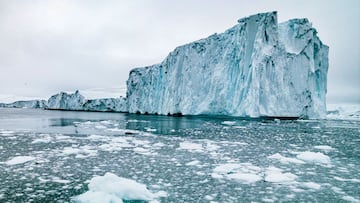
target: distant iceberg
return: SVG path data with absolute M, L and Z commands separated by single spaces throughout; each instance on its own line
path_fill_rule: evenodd
M 277 117 L 291 117 L 322 118 L 326 117 L 326 105 L 325 97 L 327 89 L 328 55 L 329 48 L 320 41 L 316 31 L 307 19 L 295 19 L 278 24 L 276 12 L 263 13 L 240 19 L 237 25 L 220 34 L 213 34 L 207 38 L 177 47 L 162 63 L 142 68 L 136 68 L 131 71 L 127 83 L 127 89 L 128 109 L 130 113 L 144 113 L 170 115 L 174 114 L 193 115 L 205 114 L 212 115 L 224 115 L 250 117 L 260 117 L 264 116 Z

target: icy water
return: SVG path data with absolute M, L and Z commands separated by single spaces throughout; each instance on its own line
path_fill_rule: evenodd
M 102 176 L 107 172 L 145 184 L 152 193 L 163 191 L 168 195 L 156 199 L 160 202 L 359 202 L 360 170 L 360 122 L 343 120 L 282 121 L 276 120 L 249 120 L 227 117 L 212 118 L 208 117 L 183 117 L 149 116 L 107 113 L 51 111 L 24 109 L 0 109 L 0 202 L 71 202 L 74 197 L 87 191 L 88 181 L 95 176 Z

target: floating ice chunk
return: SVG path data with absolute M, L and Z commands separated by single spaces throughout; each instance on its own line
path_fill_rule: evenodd
M 96 203 L 111 202 L 122 203 L 122 200 L 141 200 L 148 201 L 155 200 L 155 198 L 159 196 L 150 192 L 146 187 L 146 185 L 142 184 L 130 179 L 119 177 L 111 173 L 107 173 L 103 176 L 93 177 L 88 185 L 89 191 L 78 196 L 74 198 L 75 202 L 88 203 Z M 160 195 L 164 193 L 162 192 Z
M 69 147 L 65 147 L 62 152 L 64 156 L 75 154 L 76 156 L 76 158 L 85 158 L 91 156 L 96 156 L 97 154 L 97 150 L 92 149 L 90 146 L 84 146 L 77 148 Z
M 321 185 L 317 183 L 313 182 L 304 182 L 303 185 L 308 188 L 312 189 L 317 190 L 321 188 Z
M 16 156 L 18 157 L 14 157 L 5 162 L 6 165 L 11 165 L 22 164 L 30 161 L 35 160 L 35 157 L 29 156 Z
M 193 143 L 191 142 L 186 141 L 179 144 L 179 149 L 193 151 L 203 151 L 203 149 L 202 144 Z
M 148 132 L 156 132 L 158 130 L 154 128 L 146 128 L 144 129 Z
M 185 164 L 187 166 L 196 166 L 200 165 L 201 162 L 197 160 L 192 161 Z
M 359 203 L 360 201 L 357 199 L 351 196 L 346 195 L 348 196 L 343 196 L 342 199 L 350 202 Z
M 280 161 L 282 163 L 289 163 L 302 164 L 306 163 L 303 161 L 295 158 L 291 158 L 285 157 L 283 156 L 278 153 L 274 154 L 270 156 L 267 157 L 271 159 L 276 159 Z
M 294 182 L 297 177 L 297 176 L 291 173 L 285 173 L 281 172 L 284 170 L 274 167 L 268 167 L 266 171 L 265 172 L 265 181 L 269 182 L 278 183 L 289 183 Z
M 309 162 L 319 163 L 324 164 L 330 164 L 330 162 L 331 162 L 329 157 L 320 152 L 316 152 L 304 151 L 306 152 L 302 152 L 297 155 L 297 158 L 304 161 Z
M 260 177 L 261 168 L 255 166 L 250 163 L 240 163 L 238 164 L 234 163 L 230 163 L 228 164 L 224 164 L 216 167 L 211 175 L 213 178 L 217 178 L 219 179 L 223 178 L 230 179 L 238 181 L 242 183 L 253 183 L 258 181 L 262 179 L 261 175 Z
M 315 149 L 321 149 L 319 150 L 330 151 L 335 149 L 330 146 L 324 145 L 317 145 L 319 146 L 314 146 Z
M 223 121 L 222 124 L 227 125 L 234 125 L 237 123 L 234 121 Z

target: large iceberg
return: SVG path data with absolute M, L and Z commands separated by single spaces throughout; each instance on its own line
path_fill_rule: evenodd
M 276 12 L 268 12 L 255 15 L 238 20 L 238 24 L 220 34 L 214 34 L 206 38 L 178 47 L 168 55 L 166 59 L 159 64 L 141 68 L 136 68 L 131 71 L 127 83 L 127 91 L 128 109 L 130 113 L 170 114 L 197 115 L 201 114 L 241 116 L 248 117 L 297 117 L 322 118 L 326 116 L 326 106 L 325 97 L 327 89 L 328 55 L 328 47 L 321 42 L 315 29 L 307 19 L 294 19 L 278 24 Z

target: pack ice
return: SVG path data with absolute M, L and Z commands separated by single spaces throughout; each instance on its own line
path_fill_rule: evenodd
M 134 69 L 130 72 L 127 84 L 127 93 L 128 111 L 132 113 L 171 114 L 196 115 L 200 114 L 242 116 L 247 117 L 259 117 L 263 116 L 321 118 L 326 117 L 326 108 L 325 97 L 327 89 L 328 55 L 329 48 L 320 41 L 316 30 L 307 19 L 294 19 L 278 24 L 276 12 L 269 12 L 250 16 L 239 20 L 237 25 L 220 34 L 214 34 L 206 38 L 178 47 L 167 56 L 163 62 L 150 66 Z

